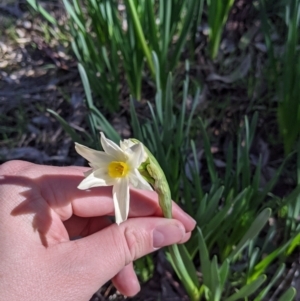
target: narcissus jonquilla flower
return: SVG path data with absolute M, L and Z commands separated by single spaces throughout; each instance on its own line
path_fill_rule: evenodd
M 119 146 L 112 141 L 106 138 L 102 132 L 101 134 L 101 143 L 104 151 L 97 151 L 77 143 L 75 143 L 75 150 L 88 161 L 92 169 L 85 173 L 85 179 L 79 184 L 78 188 L 83 190 L 100 186 L 113 186 L 113 197 L 115 212 L 115 220 L 117 224 L 119 224 L 127 219 L 129 210 L 129 184 L 138 189 L 151 190 L 153 189 L 141 175 L 138 170 L 139 166 L 147 159 L 147 155 L 145 151 L 142 143 L 133 143 L 132 141 L 128 140 L 121 141 Z

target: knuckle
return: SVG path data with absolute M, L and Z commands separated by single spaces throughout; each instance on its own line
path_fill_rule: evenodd
M 125 257 L 125 265 L 129 264 L 130 263 L 143 255 L 144 251 L 143 253 L 144 246 L 146 239 L 146 234 L 139 230 L 132 228 L 125 228 L 124 233 L 124 243 L 125 253 L 124 251 Z

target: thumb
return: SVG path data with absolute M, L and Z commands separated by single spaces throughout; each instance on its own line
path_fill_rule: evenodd
M 150 217 L 148 218 L 132 218 L 119 225 L 114 224 L 100 231 L 82 239 L 70 242 L 71 251 L 76 260 L 75 265 L 81 265 L 80 269 L 76 268 L 76 277 L 77 281 L 86 279 L 90 289 L 94 289 L 92 292 L 96 291 L 99 287 L 112 278 L 127 265 L 133 261 L 162 247 L 176 243 L 184 242 L 190 237 L 190 233 L 186 233 L 184 226 L 179 221 L 172 219 Z M 84 275 L 78 275 L 81 271 Z

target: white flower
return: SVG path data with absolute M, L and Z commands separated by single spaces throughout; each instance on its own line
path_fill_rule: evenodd
M 92 168 L 93 169 L 85 173 L 85 179 L 79 184 L 78 188 L 84 190 L 92 187 L 105 186 L 113 186 L 113 197 L 116 223 L 119 224 L 127 219 L 129 210 L 129 184 L 130 184 L 139 189 L 152 190 L 151 186 L 144 179 L 139 172 L 138 168 L 141 164 L 148 157 L 144 149 L 143 144 L 139 143 L 135 143 L 129 140 L 120 141 L 120 147 L 109 139 L 108 140 L 102 132 L 101 135 L 101 143 L 104 151 L 97 151 L 77 143 L 75 143 L 75 148 L 77 152 L 87 160 Z

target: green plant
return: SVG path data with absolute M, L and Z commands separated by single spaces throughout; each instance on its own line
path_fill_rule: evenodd
M 212 184 L 209 193 L 203 194 L 204 189 L 197 171 L 197 164 L 195 159 L 195 172 L 191 183 L 185 182 L 187 192 L 183 198 L 186 203 L 192 202 L 191 196 L 195 197 L 196 203 L 184 208 L 190 208 L 190 214 L 194 214 L 199 226 L 198 232 L 185 246 L 191 261 L 199 251 L 203 280 L 199 289 L 205 300 L 235 300 L 246 299 L 249 295 L 254 296 L 256 301 L 263 300 L 284 272 L 284 262 L 299 243 L 299 234 L 300 226 L 296 223 L 293 232 L 289 231 L 281 245 L 274 245 L 270 248 L 272 240 L 278 230 L 276 226 L 266 225 L 272 212 L 268 207 L 272 208 L 274 212 L 278 212 L 285 207 L 295 208 L 294 202 L 299 195 L 300 189 L 299 185 L 288 197 L 281 199 L 268 196 L 277 181 L 283 165 L 279 169 L 277 173 L 265 187 L 260 187 L 259 182 L 261 163 L 259 163 L 253 171 L 250 164 L 249 153 L 256 125 L 257 116 L 254 116 L 250 125 L 246 117 L 244 127 L 242 128 L 237 140 L 236 155 L 233 154 L 233 146 L 229 146 L 226 163 L 226 170 L 224 176 L 220 177 L 215 167 L 207 135 L 203 124 L 200 120 L 200 125 L 203 138 L 209 178 Z M 266 280 L 270 270 L 278 269 L 276 273 L 262 289 L 258 290 Z M 195 148 L 193 143 L 192 145 L 195 153 Z M 192 269 L 190 273 L 196 273 Z M 293 299 L 293 293 L 289 300 Z M 235 163 L 232 158 L 236 158 Z M 215 254 L 212 258 L 210 254 Z
M 227 151 L 225 172 L 220 173 L 216 168 L 204 122 L 200 118 L 195 119 L 194 113 L 201 89 L 190 85 L 188 73 L 190 64 L 186 63 L 186 77 L 181 87 L 174 88 L 171 74 L 169 74 L 164 93 L 159 88 L 156 93 L 155 107 L 148 102 L 150 115 L 142 124 L 138 118 L 132 100 L 130 111 L 134 137 L 139 139 L 153 152 L 163 168 L 169 183 L 173 199 L 180 203 L 197 221 L 198 229 L 186 245 L 177 247 L 188 278 L 184 282 L 177 263 L 173 261 L 171 254 L 167 254 L 179 278 L 186 287 L 191 300 L 247 300 L 248 296 L 254 297 L 256 301 L 261 300 L 270 295 L 273 287 L 284 274 L 286 258 L 291 255 L 300 242 L 299 225 L 296 219 L 286 223 L 286 232 L 280 244 L 273 244 L 272 239 L 278 230 L 277 225 L 268 223 L 272 211 L 274 219 L 290 220 L 291 216 L 280 213 L 295 208 L 295 199 L 299 198 L 300 186 L 296 187 L 290 195 L 282 199 L 275 196 L 270 193 L 277 182 L 288 157 L 282 164 L 272 179 L 264 186 L 260 186 L 261 158 L 255 166 L 250 161 L 250 148 L 253 141 L 258 117 L 255 113 L 250 123 L 246 117 L 236 140 L 236 148 L 230 143 Z M 111 138 L 117 141 L 121 138 L 94 105 L 84 68 L 80 65 L 80 71 L 85 89 L 91 129 L 90 143 L 98 140 L 98 130 L 102 130 Z M 201 176 L 195 143 L 190 139 L 198 128 L 202 136 L 207 172 Z M 192 90 L 195 90 L 191 110 L 187 112 L 186 103 Z M 288 289 L 281 298 L 288 296 L 291 301 L 295 293 L 294 289 Z M 198 254 L 200 254 L 200 267 L 193 263 Z M 155 52 L 152 57 L 156 63 L 155 68 L 160 67 Z M 189 160 L 188 153 L 192 153 L 193 161 Z M 186 165 L 190 166 L 190 173 L 186 172 Z M 198 276 L 199 267 L 202 274 L 200 280 Z M 272 275 L 270 271 L 275 269 L 276 273 Z
M 68 26 L 63 29 L 72 35 L 72 48 L 79 62 L 85 67 L 93 92 L 101 99 L 97 103 L 98 108 L 103 105 L 112 111 L 117 110 L 119 106 L 120 87 L 124 75 L 131 94 L 136 100 L 142 100 L 142 82 L 145 73 L 150 72 L 153 78 L 156 78 L 153 58 L 151 52 L 155 50 L 160 65 L 159 74 L 159 81 L 165 88 L 165 80 L 168 73 L 176 68 L 185 43 L 195 22 L 199 22 L 202 12 L 203 0 L 182 1 L 178 0 L 172 1 L 162 1 L 146 0 L 142 1 L 130 0 L 124 1 L 124 6 L 121 10 L 119 1 L 97 0 L 88 0 L 84 1 L 76 0 L 62 0 L 69 17 Z M 43 15 L 49 22 L 54 23 L 53 17 L 34 0 L 28 0 L 32 7 Z
M 209 29 L 209 44 L 208 48 L 211 59 L 215 59 L 218 53 L 219 47 L 221 41 L 221 37 L 223 30 L 223 28 L 227 20 L 230 10 L 234 3 L 234 0 L 207 0 L 207 10 Z
M 298 83 L 300 76 L 300 54 L 299 49 L 297 49 L 299 41 L 300 7 L 300 1 L 290 1 L 290 5 L 286 7 L 286 21 L 288 29 L 288 34 L 286 43 L 286 47 L 283 59 L 283 73 L 280 79 L 282 82 L 279 93 L 278 119 L 281 132 L 284 140 L 284 144 L 286 153 L 289 153 L 294 145 L 297 138 L 300 132 L 300 107 L 299 98 L 300 88 Z
M 259 0 L 259 8 L 270 62 L 270 70 L 269 74 L 273 74 L 271 78 L 270 88 L 275 87 L 277 95 L 278 105 L 277 113 L 278 117 L 278 124 L 280 132 L 283 138 L 285 153 L 288 155 L 295 145 L 300 132 L 300 106 L 299 99 L 300 87 L 298 83 L 300 75 L 300 58 L 299 45 L 300 5 L 300 1 L 296 0 L 284 1 L 279 2 L 274 13 L 274 6 L 270 12 L 271 2 L 264 0 Z M 271 37 L 274 32 L 280 32 L 277 23 L 285 27 L 283 39 L 283 54 L 278 53 L 277 46 Z M 273 23 L 268 16 L 271 12 L 277 16 L 281 22 Z

